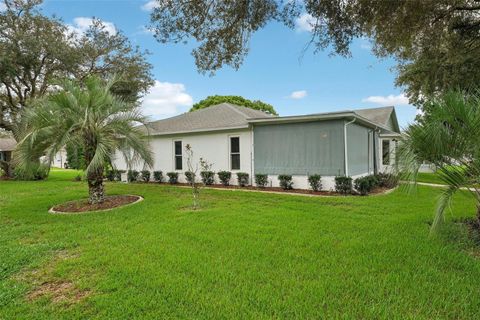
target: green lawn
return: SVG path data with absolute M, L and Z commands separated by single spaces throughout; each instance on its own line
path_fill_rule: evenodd
M 431 183 L 434 184 L 445 184 L 445 182 L 441 180 L 437 173 L 418 173 L 417 178 L 417 182 Z
M 191 199 L 190 190 L 166 185 L 107 184 L 109 194 L 140 194 L 146 200 L 136 205 L 107 212 L 76 215 L 53 215 L 46 212 L 52 205 L 87 196 L 86 183 L 72 182 L 75 172 L 53 171 L 48 181 L 32 182 L 0 181 L 0 319 L 99 319 L 232 318 L 269 319 L 273 318 L 412 319 L 448 318 L 453 319 L 480 319 L 480 266 L 479 251 L 468 239 L 464 225 L 450 223 L 442 232 L 440 237 L 430 238 L 428 232 L 439 189 L 419 186 L 416 195 L 407 195 L 400 191 L 380 196 L 315 198 L 236 191 L 202 190 L 203 209 L 196 213 L 189 209 Z M 454 217 L 473 216 L 475 209 L 471 199 L 460 193 L 454 201 Z

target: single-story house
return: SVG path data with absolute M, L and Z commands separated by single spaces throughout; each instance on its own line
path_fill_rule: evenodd
M 9 163 L 12 159 L 12 155 L 17 145 L 16 140 L 11 137 L 7 136 L 5 137 L 0 137 L 0 163 L 5 163 L 3 164 Z M 52 167 L 65 168 L 67 165 L 67 155 L 65 149 L 61 149 L 55 156 L 50 165 Z M 1 167 L 5 170 L 8 166 L 4 165 Z M 41 160 L 43 161 L 45 158 L 42 157 Z
M 247 172 L 250 176 L 250 182 L 254 184 L 254 174 L 269 174 L 269 186 L 279 186 L 277 177 L 280 173 L 293 175 L 294 188 L 309 189 L 307 175 L 321 174 L 323 187 L 327 190 L 334 189 L 334 176 L 350 176 L 354 178 L 370 174 L 391 170 L 395 162 L 396 141 L 401 136 L 394 107 L 388 107 L 294 116 L 273 116 L 260 111 L 232 104 L 224 103 L 214 106 L 162 120 L 152 122 L 147 125 L 154 157 L 153 171 L 178 171 L 180 182 L 185 182 L 184 172 L 187 171 L 184 147 L 188 144 L 192 147 L 196 163 L 201 157 L 213 165 L 212 170 L 216 172 L 223 170 L 232 171 L 231 184 L 236 184 L 236 172 Z M 117 156 L 113 164 L 120 170 L 143 170 L 142 165 L 130 169 L 121 156 Z
M 5 137 L 0 137 L 0 167 L 8 176 L 12 172 L 9 172 L 11 169 L 9 164 L 12 158 L 12 153 L 16 147 L 16 141 L 12 138 L 7 136 Z
M 15 148 L 17 143 L 16 143 L 15 139 L 14 139 L 10 137 L 0 137 L 0 161 L 8 162 L 11 160 L 12 156 L 12 152 L 13 152 Z
M 57 152 L 52 160 L 51 164 L 50 165 L 51 167 L 60 168 L 67 168 L 68 166 L 67 157 L 67 153 L 65 149 L 66 148 L 63 148 Z

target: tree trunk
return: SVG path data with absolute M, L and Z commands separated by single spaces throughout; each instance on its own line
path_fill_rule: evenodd
M 102 165 L 100 167 L 87 173 L 87 178 L 89 190 L 89 204 L 96 204 L 103 203 L 105 199 L 105 193 L 103 181 L 103 173 L 104 169 Z M 88 167 L 91 163 L 95 155 L 95 151 L 97 147 L 96 139 L 90 135 L 86 134 L 83 146 L 84 146 L 85 165 Z
M 105 198 L 105 191 L 103 181 L 103 170 L 97 170 L 95 173 L 88 175 L 87 180 L 88 178 L 89 196 L 89 203 L 92 204 L 98 204 L 104 202 Z

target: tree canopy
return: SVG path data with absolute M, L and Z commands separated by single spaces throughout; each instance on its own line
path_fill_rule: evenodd
M 351 55 L 350 46 L 354 38 L 367 37 L 373 41 L 373 51 L 378 57 L 393 56 L 398 60 L 396 85 L 405 87 L 408 97 L 415 103 L 422 103 L 422 97 L 435 95 L 451 88 L 470 89 L 478 86 L 480 79 L 480 2 L 476 0 L 444 0 L 400 1 L 356 0 L 346 1 L 328 0 L 283 1 L 279 0 L 243 1 L 201 0 L 197 1 L 175 0 L 157 0 L 157 4 L 151 15 L 151 28 L 159 42 L 185 42 L 192 37 L 199 45 L 192 51 L 200 72 L 214 72 L 225 65 L 239 68 L 248 52 L 250 36 L 272 21 L 281 22 L 293 29 L 296 21 L 303 13 L 311 25 L 311 39 L 307 46 L 313 47 L 315 51 L 331 48 L 332 53 L 347 57 Z
M 137 47 L 132 46 L 126 36 L 119 31 L 109 32 L 100 20 L 93 19 L 91 27 L 84 33 L 72 32 L 60 19 L 43 15 L 38 8 L 43 0 L 4 0 L 6 9 L 0 13 L 0 128 L 12 131 L 18 123 L 21 110 L 29 105 L 28 101 L 42 96 L 56 88 L 56 80 L 67 77 L 82 80 L 94 74 L 106 80 L 113 74 L 122 75 L 125 81 L 116 83 L 112 91 L 131 101 L 137 100 L 138 96 L 143 95 L 153 83 L 150 64 L 146 59 L 147 52 L 143 52 Z
M 193 111 L 205 108 L 222 103 L 229 103 L 242 106 L 253 109 L 258 110 L 274 115 L 278 115 L 273 106 L 264 102 L 257 100 L 252 101 L 248 99 L 239 96 L 227 95 L 229 96 L 213 95 L 215 96 L 210 96 L 194 104 L 190 110 Z

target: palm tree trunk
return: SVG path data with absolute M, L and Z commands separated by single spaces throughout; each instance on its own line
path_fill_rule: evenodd
M 88 179 L 89 195 L 89 203 L 92 204 L 98 204 L 104 202 L 105 198 L 105 191 L 103 181 L 103 171 L 97 170 L 97 171 L 89 175 L 87 181 Z

